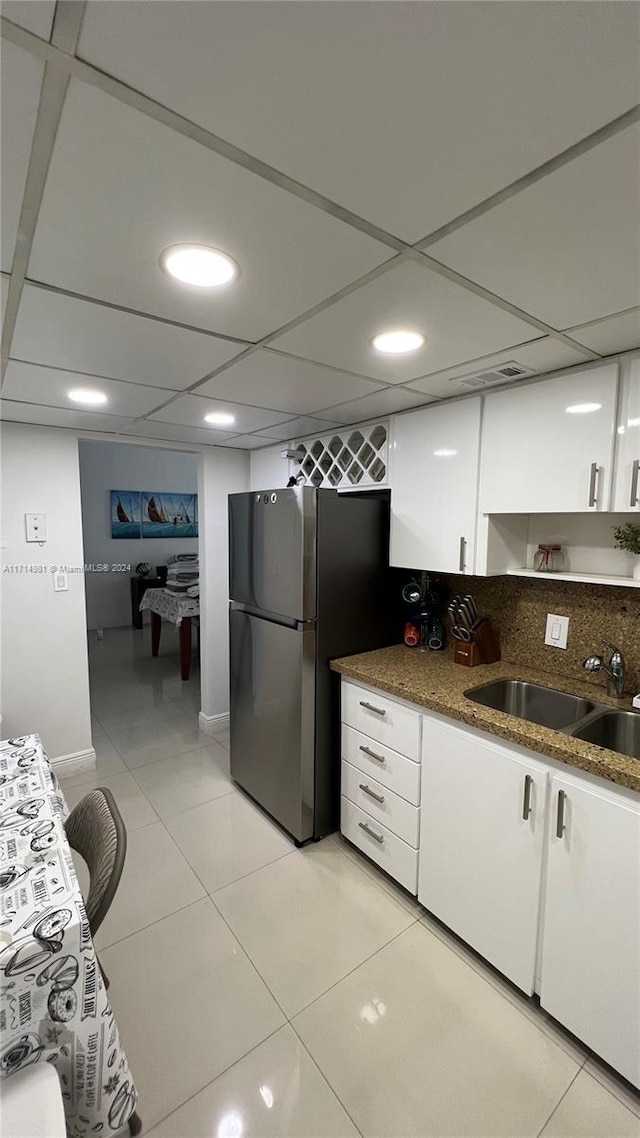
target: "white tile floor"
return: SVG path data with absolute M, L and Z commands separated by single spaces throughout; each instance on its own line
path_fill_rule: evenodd
M 91 687 L 98 769 L 95 775 L 67 780 L 63 788 L 72 806 L 91 785 L 108 784 L 119 802 L 129 833 L 127 862 L 118 895 L 97 939 L 111 982 L 110 994 L 138 1088 L 145 1132 L 154 1138 L 416 1138 L 516 1138 L 640 1138 L 640 1097 L 451 935 L 337 835 L 299 851 L 229 780 L 228 730 L 209 738 L 198 733 L 199 674 L 183 685 L 177 674 L 177 642 L 166 634 L 160 658 L 151 660 L 148 631 L 106 630 L 102 643 L 90 637 Z

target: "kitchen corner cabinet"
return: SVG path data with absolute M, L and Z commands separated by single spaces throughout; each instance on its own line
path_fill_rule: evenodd
M 618 363 L 612 363 L 533 384 L 497 392 L 488 392 L 485 398 L 480 479 L 479 509 L 482 514 L 515 514 L 608 511 L 611 505 L 611 486 L 616 418 Z M 567 409 L 594 405 L 591 411 L 573 412 Z
M 635 1085 L 640 1087 L 640 804 L 613 791 L 582 785 L 575 777 L 556 775 L 551 783 L 549 853 L 543 932 L 541 1006 Z
M 425 715 L 423 719 L 422 764 L 423 779 L 418 900 L 527 994 L 534 992 L 539 902 L 544 852 L 547 776 L 544 764 L 515 754 L 495 743 Z
M 393 417 L 390 457 L 391 513 L 390 562 L 391 566 L 423 568 L 433 572 L 473 573 L 475 565 L 475 540 L 481 406 L 480 396 L 454 403 L 428 407 Z
M 640 359 L 635 359 L 624 364 L 622 374 L 616 438 L 617 449 L 613 501 L 613 512 L 640 511 Z

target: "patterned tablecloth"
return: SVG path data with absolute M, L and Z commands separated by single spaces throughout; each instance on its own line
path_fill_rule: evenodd
M 168 591 L 164 588 L 147 589 L 140 603 L 140 611 L 150 610 L 178 626 L 185 617 L 197 617 L 200 613 L 199 598 L 183 595 L 179 596 Z
M 68 1134 L 74 1138 L 90 1134 L 107 1134 L 123 1127 L 135 1109 L 137 1096 L 102 979 L 64 827 L 68 809 L 37 734 L 0 742 L 0 1078 L 38 1061 L 54 1065 L 61 1082 Z

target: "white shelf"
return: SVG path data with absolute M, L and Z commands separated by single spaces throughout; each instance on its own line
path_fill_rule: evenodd
M 557 580 L 571 582 L 589 583 L 622 587 L 640 588 L 640 581 L 626 576 L 622 576 L 588 573 L 538 571 L 526 568 L 508 569 L 506 574 L 521 577 L 535 578 L 541 580 Z

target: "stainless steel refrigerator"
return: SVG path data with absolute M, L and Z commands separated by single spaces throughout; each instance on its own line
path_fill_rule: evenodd
M 329 668 L 330 659 L 390 644 L 386 587 L 388 567 L 389 498 L 386 492 L 358 494 L 299 487 L 229 495 L 231 776 L 300 843 L 329 833 L 337 827 L 339 799 L 339 683 Z

